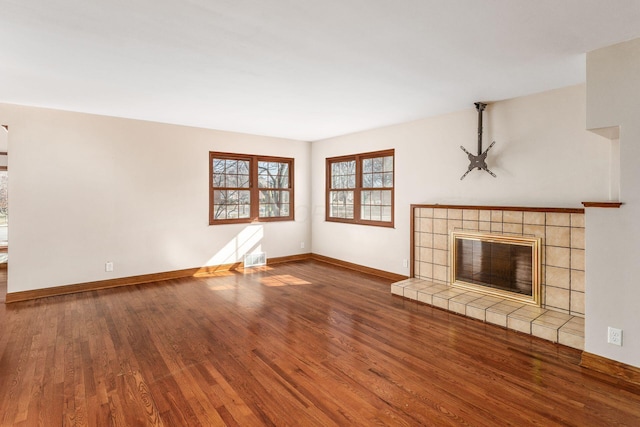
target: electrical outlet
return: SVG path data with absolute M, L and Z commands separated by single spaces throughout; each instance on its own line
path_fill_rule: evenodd
M 403 260 L 402 264 L 404 268 L 408 268 L 409 266 L 408 261 L 407 259 L 403 259 Z
M 302 241 L 300 243 L 300 248 L 303 249 L 305 248 L 305 243 L 306 242 Z
M 608 328 L 608 343 L 620 346 L 622 346 L 622 330 L 617 328 L 609 327 Z
M 105 272 L 113 272 L 114 268 L 114 266 L 113 262 L 107 261 L 109 262 L 105 262 Z

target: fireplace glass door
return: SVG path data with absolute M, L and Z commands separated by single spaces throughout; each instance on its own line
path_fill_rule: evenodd
M 486 293 L 493 294 L 538 305 L 539 297 L 539 238 L 514 237 L 498 235 L 452 232 L 452 254 L 451 259 L 452 285 L 459 285 L 476 289 Z

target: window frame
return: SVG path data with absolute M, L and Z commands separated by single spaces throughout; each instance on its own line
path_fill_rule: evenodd
M 336 222 L 352 224 L 376 226 L 393 228 L 395 223 L 395 149 L 388 149 L 379 151 L 340 156 L 327 158 L 325 168 L 326 173 L 325 188 L 325 221 L 330 222 Z M 361 218 L 362 192 L 372 190 L 391 190 L 391 221 L 380 221 L 364 219 Z M 363 161 L 366 159 L 382 157 L 389 157 L 393 158 L 392 187 L 363 187 Z M 353 191 L 354 197 L 354 213 L 353 218 L 330 217 L 331 207 L 331 192 L 340 190 Z M 355 161 L 355 187 L 343 189 L 339 188 L 332 188 L 333 183 L 332 178 L 332 164 L 347 161 Z
M 243 223 L 266 222 L 295 221 L 294 206 L 294 158 L 221 152 L 209 151 L 209 225 L 234 224 Z M 289 216 L 265 217 L 260 217 L 260 191 L 270 189 L 259 187 L 259 162 L 271 162 L 284 163 L 288 164 L 288 188 L 275 188 L 271 190 L 289 192 Z M 235 218 L 215 219 L 214 198 L 214 194 L 215 190 L 224 189 L 237 189 L 247 190 L 250 194 L 249 199 L 250 213 L 248 218 Z M 218 187 L 214 186 L 214 168 L 213 163 L 214 159 L 236 160 L 249 161 L 249 187 Z

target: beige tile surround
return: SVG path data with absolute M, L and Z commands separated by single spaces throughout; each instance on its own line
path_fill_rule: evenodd
M 413 251 L 413 277 L 422 279 L 436 283 L 449 284 L 449 232 L 454 231 L 476 231 L 513 236 L 540 237 L 542 241 L 541 298 L 542 307 L 567 314 L 584 317 L 584 262 L 585 254 L 584 211 L 579 209 L 574 212 L 538 211 L 465 208 L 435 208 L 428 205 L 413 205 L 414 246 Z
M 392 284 L 391 293 L 511 329 L 572 347 L 582 349 L 584 345 L 584 267 L 585 235 L 584 209 L 524 208 L 501 208 L 462 206 L 412 205 L 413 225 L 412 278 Z M 449 276 L 449 235 L 450 231 L 476 231 L 513 236 L 540 237 L 542 241 L 541 308 L 474 292 L 451 287 Z

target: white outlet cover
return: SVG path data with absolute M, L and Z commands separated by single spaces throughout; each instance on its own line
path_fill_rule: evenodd
M 620 346 L 622 346 L 622 330 L 617 328 L 609 327 L 608 328 L 608 343 Z

